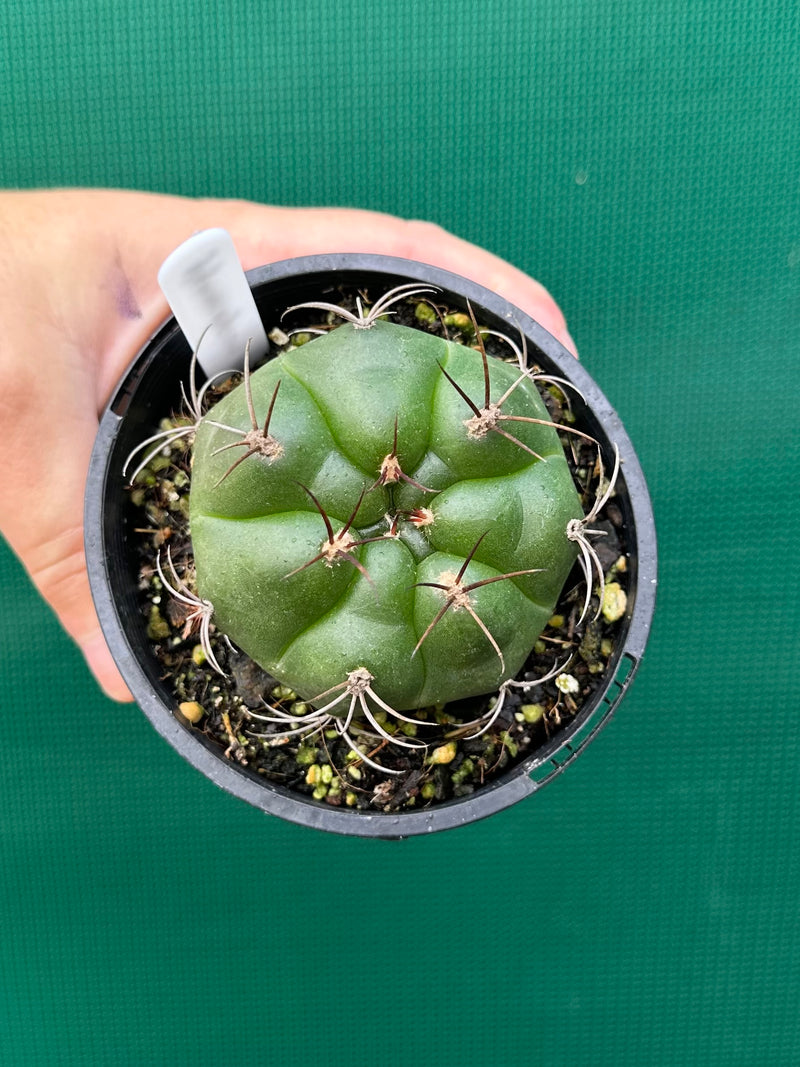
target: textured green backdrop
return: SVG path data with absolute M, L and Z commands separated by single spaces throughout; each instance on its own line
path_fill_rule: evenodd
M 158 738 L 137 709 L 106 702 L 6 548 L 0 545 L 0 690 L 3 754 L 0 764 L 0 1060 L 4 1065 L 75 1064 L 405 1064 L 794 1065 L 800 1062 L 800 879 L 797 700 L 792 692 L 798 665 L 798 353 L 800 349 L 800 34 L 793 0 L 521 0 L 380 2 L 139 0 L 27 0 L 0 13 L 0 185 L 98 184 L 313 204 L 353 204 L 433 219 L 543 279 L 562 303 L 585 362 L 623 416 L 651 484 L 661 543 L 661 583 L 657 622 L 638 680 L 611 725 L 568 772 L 532 799 L 486 822 L 448 834 L 393 844 L 332 838 L 266 818 L 209 785 Z

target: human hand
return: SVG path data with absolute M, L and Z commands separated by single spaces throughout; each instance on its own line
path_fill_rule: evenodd
M 453 236 L 433 224 L 351 209 L 284 208 L 239 201 L 188 199 L 144 193 L 106 190 L 56 190 L 0 193 L 0 420 L 15 446 L 0 478 L 0 530 L 79 647 L 105 693 L 116 700 L 132 699 L 103 639 L 91 598 L 83 550 L 83 496 L 88 465 L 100 415 L 118 379 L 141 346 L 170 312 L 155 280 L 160 263 L 179 244 L 199 229 L 220 226 L 230 231 L 244 268 L 313 253 L 363 251 L 419 260 L 467 276 L 510 300 L 575 351 L 561 312 L 547 291 L 537 282 L 494 255 Z

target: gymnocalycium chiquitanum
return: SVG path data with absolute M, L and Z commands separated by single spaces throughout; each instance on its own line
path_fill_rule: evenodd
M 246 359 L 243 383 L 202 414 L 204 392 L 191 383 L 192 423 L 148 440 L 193 434 L 190 521 L 196 593 L 178 576 L 169 556 L 157 566 L 164 587 L 193 610 L 212 667 L 221 669 L 208 644 L 212 625 L 309 705 L 304 716 L 278 708 L 252 716 L 282 727 L 276 738 L 334 728 L 349 741 L 351 723 L 407 748 L 425 746 L 384 728 L 386 713 L 414 724 L 413 710 L 501 690 L 493 712 L 474 724 L 482 733 L 511 685 L 537 684 L 513 681 L 551 615 L 576 556 L 587 580 L 585 615 L 595 572 L 602 586 L 602 568 L 586 538 L 587 529 L 612 487 L 585 517 L 557 431 L 521 352 L 514 363 L 487 357 L 477 325 L 475 349 L 390 321 L 394 302 L 432 290 L 403 285 L 357 315 L 328 304 L 300 305 L 321 308 L 346 320 L 312 341 L 291 349 L 252 372 Z

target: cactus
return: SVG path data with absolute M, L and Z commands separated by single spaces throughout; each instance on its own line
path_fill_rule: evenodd
M 592 560 L 585 538 L 586 522 L 559 437 L 529 370 L 486 355 L 476 327 L 476 350 L 387 320 L 391 303 L 410 294 L 406 288 L 386 296 L 367 314 L 336 311 L 348 321 L 306 344 L 288 351 L 251 373 L 246 362 L 244 382 L 194 423 L 190 521 L 197 587 L 197 615 L 207 630 L 212 623 L 266 670 L 312 706 L 308 723 L 321 730 L 334 719 L 341 734 L 359 714 L 386 738 L 378 719 L 385 712 L 407 721 L 405 712 L 497 690 L 517 674 L 551 614 L 576 557 L 590 581 Z M 173 571 L 169 587 L 185 598 L 190 592 Z

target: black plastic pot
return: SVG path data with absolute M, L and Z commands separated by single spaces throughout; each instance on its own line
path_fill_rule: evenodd
M 173 318 L 167 321 L 139 353 L 114 394 L 101 421 L 88 478 L 85 517 L 87 563 L 96 605 L 107 640 L 127 685 L 157 731 L 195 767 L 222 788 L 266 812 L 297 823 L 346 835 L 398 838 L 456 827 L 488 816 L 533 793 L 566 767 L 607 721 L 633 679 L 646 645 L 654 609 L 656 584 L 656 538 L 649 495 L 635 451 L 615 411 L 581 365 L 542 327 L 493 293 L 456 275 L 419 263 L 367 254 L 341 254 L 299 258 L 258 268 L 247 274 L 259 309 L 268 330 L 287 306 L 311 300 L 332 300 L 338 286 L 355 284 L 379 294 L 405 282 L 429 283 L 443 291 L 442 302 L 464 309 L 469 299 L 482 323 L 516 337 L 520 329 L 527 338 L 529 358 L 546 372 L 571 380 L 585 399 L 573 402 L 578 424 L 598 440 L 608 456 L 616 443 L 622 459 L 615 501 L 622 513 L 628 554 L 628 601 L 605 682 L 566 727 L 526 760 L 471 795 L 424 810 L 371 814 L 332 807 L 281 787 L 228 760 L 202 733 L 174 717 L 174 699 L 159 677 L 159 667 L 148 640 L 136 593 L 136 565 L 128 544 L 128 513 L 122 471 L 125 458 L 138 443 L 156 430 L 159 418 L 180 403 L 180 383 L 187 380 L 190 351 Z

